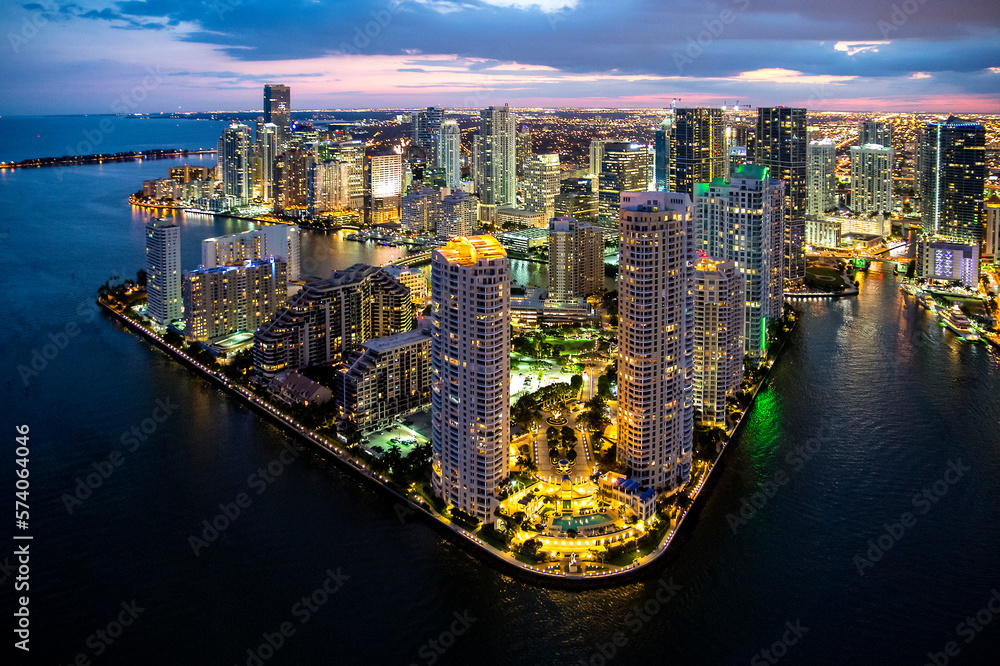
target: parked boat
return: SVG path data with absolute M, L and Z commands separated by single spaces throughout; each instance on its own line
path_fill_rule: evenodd
M 935 309 L 935 303 L 933 297 L 929 294 L 925 292 L 921 292 L 917 298 L 919 305 L 924 307 L 933 312 Z
M 972 330 L 970 322 L 966 316 L 956 304 L 953 308 L 941 309 L 940 313 L 946 326 L 966 341 L 973 342 L 980 340 L 980 336 Z

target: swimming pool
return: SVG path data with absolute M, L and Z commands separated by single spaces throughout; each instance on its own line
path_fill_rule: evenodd
M 611 518 L 602 514 L 592 514 L 594 515 L 575 517 L 563 517 L 557 518 L 553 521 L 553 525 L 558 527 L 565 531 L 572 529 L 579 531 L 581 527 L 590 527 L 604 524 L 611 521 Z

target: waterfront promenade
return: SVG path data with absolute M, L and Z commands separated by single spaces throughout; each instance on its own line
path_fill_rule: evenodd
M 528 582 L 550 586 L 580 589 L 605 587 L 641 579 L 666 562 L 666 556 L 673 551 L 670 547 L 683 531 L 693 530 L 696 519 L 688 517 L 696 513 L 707 495 L 706 486 L 728 447 L 738 436 L 760 389 L 767 383 L 769 373 L 788 340 L 786 336 L 755 386 L 748 404 L 712 462 L 706 465 L 696 465 L 696 471 L 688 488 L 681 490 L 689 499 L 658 544 L 647 554 L 639 556 L 627 565 L 614 565 L 603 563 L 600 571 L 572 573 L 563 570 L 559 562 L 531 565 L 521 561 L 512 553 L 495 548 L 477 536 L 478 529 L 469 531 L 437 510 L 416 492 L 407 492 L 393 485 L 392 481 L 336 443 L 293 419 L 273 404 L 200 362 L 130 316 L 124 306 L 99 298 L 98 303 L 108 314 L 182 364 L 244 403 L 276 425 L 300 438 L 356 476 L 374 485 L 396 501 L 396 511 L 402 521 L 409 515 L 419 515 L 440 532 L 471 554 L 482 557 L 502 570 Z

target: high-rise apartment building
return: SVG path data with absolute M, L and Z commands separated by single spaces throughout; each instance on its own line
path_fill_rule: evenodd
M 399 216 L 400 201 L 403 189 L 403 169 L 402 156 L 396 152 L 387 154 L 371 156 L 370 164 L 371 221 L 376 224 L 398 220 Z
M 310 204 L 311 194 L 309 172 L 315 158 L 312 152 L 297 148 L 287 150 L 278 157 L 275 166 L 275 180 L 277 184 L 277 191 L 275 197 L 277 211 L 294 214 L 298 211 L 305 212 Z
M 597 177 L 588 177 L 586 178 L 569 178 L 561 181 L 560 192 L 556 197 L 555 202 L 556 216 L 570 216 L 582 221 L 597 223 L 598 217 L 598 205 L 596 185 Z
M 600 175 L 604 154 L 605 146 L 610 143 L 615 143 L 615 141 L 603 139 L 592 139 L 590 143 L 589 152 L 589 166 L 588 175 L 596 177 Z
M 984 202 L 986 215 L 985 236 L 983 253 L 982 254 L 983 260 L 992 262 L 996 264 L 1000 264 L 1000 197 L 993 195 Z
M 364 433 L 388 428 L 399 417 L 431 403 L 431 338 L 429 329 L 419 329 L 363 342 L 359 352 L 354 352 L 349 360 L 340 367 L 334 381 L 333 398 L 339 409 L 340 417 L 348 421 Z
M 389 265 L 381 269 L 388 275 L 409 289 L 411 299 L 414 304 L 423 304 L 427 293 L 427 278 L 421 268 L 405 266 Z
M 254 337 L 253 357 L 255 370 L 270 377 L 281 371 L 340 362 L 346 354 L 359 348 L 362 343 L 372 338 L 392 335 L 413 329 L 413 308 L 409 290 L 381 269 L 361 264 L 356 264 L 343 271 L 333 271 L 329 280 L 311 282 L 289 299 L 276 315 L 257 331 Z
M 316 162 L 309 163 L 309 198 L 310 213 L 314 214 L 323 212 L 344 210 L 350 207 L 350 182 L 351 166 L 349 162 L 331 161 Z
M 365 185 L 365 160 L 364 143 L 359 140 L 346 140 L 342 141 L 331 141 L 320 145 L 321 151 L 325 152 L 328 160 L 350 163 L 349 184 L 349 207 L 356 210 L 360 210 L 364 207 Z
M 190 341 L 213 341 L 240 332 L 253 332 L 273 315 L 286 295 L 286 267 L 283 259 L 269 258 L 245 261 L 242 265 L 223 266 L 212 268 L 201 267 L 192 271 L 185 271 L 182 276 L 182 289 L 184 308 L 184 335 Z
M 448 239 L 470 235 L 475 231 L 477 224 L 477 211 L 479 203 L 475 196 L 464 191 L 459 190 L 443 197 L 440 206 L 440 214 L 437 221 L 436 237 L 440 239 Z
M 509 264 L 505 250 L 493 236 L 474 236 L 455 239 L 433 252 L 431 273 L 432 289 L 432 480 L 435 493 L 449 504 L 486 523 L 494 523 L 498 489 L 509 473 L 510 422 L 510 361 Z
M 618 213 L 621 193 L 648 190 L 649 154 L 645 145 L 626 142 L 608 142 L 603 145 L 598 197 L 599 209 L 599 225 L 607 228 L 616 227 L 618 223 Z
M 526 126 L 517 131 L 516 138 L 515 154 L 516 164 L 516 176 L 519 180 L 525 177 L 527 165 L 533 154 L 533 146 L 531 133 Z
M 806 209 L 807 165 L 807 143 L 806 108 L 769 107 L 759 107 L 753 143 L 754 164 L 769 167 L 771 176 L 785 181 L 785 238 L 784 245 L 785 279 L 794 284 L 803 282 L 805 272 L 804 221 Z
M 621 193 L 620 203 L 618 369 L 618 432 L 617 461 L 629 468 L 629 477 L 644 487 L 673 493 L 689 480 L 692 462 L 694 329 L 693 286 L 693 266 L 696 260 L 692 204 L 687 194 L 641 191 Z
M 456 189 L 461 181 L 461 133 L 458 123 L 452 119 L 441 122 L 437 155 L 437 167 L 443 169 L 447 187 Z
M 224 195 L 233 197 L 239 205 L 244 205 L 249 202 L 252 192 L 252 162 L 251 157 L 252 131 L 250 127 L 241 123 L 234 123 L 225 129 L 218 143 L 218 160 L 219 170 L 218 177 L 222 182 Z
M 923 231 L 928 234 L 936 234 L 957 242 L 982 244 L 984 233 L 981 217 L 986 171 L 986 133 L 983 124 L 967 122 L 952 116 L 945 122 L 930 123 L 923 129 L 921 149 L 921 215 Z
M 655 189 L 661 191 L 670 191 L 670 151 L 674 118 L 672 109 L 661 123 L 660 127 L 656 129 L 654 139 L 655 161 L 654 173 L 655 183 Z
M 263 114 L 265 123 L 273 123 L 280 129 L 282 141 L 286 141 L 290 133 L 291 114 L 290 95 L 290 89 L 287 85 L 271 84 L 264 86 L 264 93 Z
M 697 421 L 702 425 L 726 428 L 726 399 L 740 389 L 743 376 L 744 343 L 743 338 L 745 307 L 745 288 L 743 276 L 733 260 L 720 261 L 701 255 L 694 267 L 694 302 L 695 322 L 693 375 L 694 379 L 693 402 Z
M 771 178 L 769 168 L 758 165 L 742 165 L 730 181 L 721 178 L 696 186 L 694 203 L 696 214 L 700 249 L 714 259 L 735 261 L 745 280 L 744 344 L 746 353 L 757 362 L 766 356 L 768 325 L 782 317 L 784 270 L 784 182 Z
M 888 148 L 892 148 L 892 125 L 886 122 L 865 120 L 859 123 L 859 134 L 858 145 L 873 144 L 877 144 Z
M 717 108 L 679 108 L 674 110 L 674 119 L 670 151 L 670 191 L 691 195 L 695 183 L 710 181 L 717 177 L 724 177 L 726 160 L 725 124 L 722 110 Z
M 806 214 L 816 216 L 821 215 L 837 207 L 836 152 L 836 146 L 832 139 L 824 138 L 817 140 L 810 141 L 807 147 L 807 199 Z
M 561 190 L 559 154 L 541 154 L 533 157 L 528 161 L 525 170 L 525 210 L 543 213 L 545 221 L 555 216 L 555 199 Z
M 603 295 L 604 275 L 604 244 L 602 230 L 588 223 L 566 216 L 551 219 L 548 228 L 549 270 L 549 299 L 565 300 Z
M 287 279 L 294 281 L 300 279 L 300 230 L 296 225 L 275 224 L 262 226 L 256 229 L 224 236 L 210 238 L 202 240 L 201 263 L 202 267 L 213 268 L 220 266 L 241 265 L 247 261 L 257 261 L 272 256 L 282 259 L 286 265 Z
M 866 144 L 858 146 L 852 146 L 850 150 L 851 167 L 851 211 L 859 214 L 870 216 L 891 214 L 893 202 L 893 176 L 892 171 L 893 151 L 891 147 L 878 144 Z
M 442 196 L 440 188 L 432 187 L 421 187 L 408 193 L 401 198 L 400 215 L 400 223 L 403 229 L 410 233 L 429 234 L 435 230 L 439 221 Z
M 438 165 L 438 146 L 443 114 L 443 109 L 433 106 L 414 114 L 412 123 L 413 133 L 412 139 L 414 143 L 424 149 L 426 156 L 426 164 L 432 166 Z
M 258 126 L 255 146 L 256 152 L 255 156 L 258 164 L 258 185 L 256 190 L 261 201 L 265 203 L 272 203 L 275 197 L 276 187 L 274 170 L 277 159 L 279 142 L 279 127 L 272 123 L 263 123 Z
M 516 202 L 516 128 L 515 119 L 508 106 L 499 107 L 493 106 L 480 111 L 480 128 L 478 144 L 478 157 L 476 174 L 476 190 L 483 204 L 489 206 L 514 206 Z
M 145 224 L 147 289 L 147 315 L 158 324 L 165 326 L 181 318 L 182 307 L 180 256 L 180 228 L 168 219 L 154 219 Z

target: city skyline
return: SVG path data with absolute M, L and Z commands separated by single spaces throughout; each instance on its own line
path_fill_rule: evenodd
M 406 108 L 439 105 L 454 108 L 481 108 L 506 102 L 513 107 L 612 108 L 667 107 L 675 97 L 688 107 L 732 104 L 804 106 L 811 109 L 978 113 L 1000 111 L 1000 61 L 995 44 L 1000 18 L 998 7 L 968 2 L 941 8 L 932 4 L 881 5 L 857 2 L 832 8 L 775 1 L 760 5 L 744 0 L 689 5 L 635 0 L 609 8 L 588 0 L 484 0 L 462 3 L 407 0 L 355 5 L 311 5 L 288 13 L 283 6 L 227 0 L 196 6 L 159 2 L 96 2 L 81 4 L 20 3 L 1 19 L 9 65 L 0 76 L 0 83 L 24 93 L 0 102 L 0 114 L 243 111 L 249 98 L 260 99 L 259 85 L 279 80 L 295 88 L 295 109 Z M 642 34 L 630 28 L 642 22 Z

